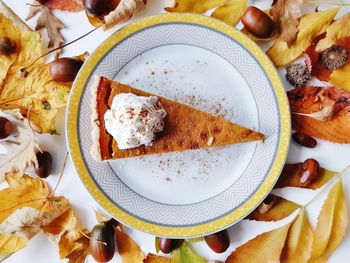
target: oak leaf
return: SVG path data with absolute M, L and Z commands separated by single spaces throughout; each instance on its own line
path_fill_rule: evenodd
M 328 258 L 338 246 L 341 242 L 344 237 L 345 237 L 348 224 L 348 214 L 341 179 L 339 179 L 337 183 L 333 186 L 328 195 L 326 200 L 323 205 L 319 215 L 317 225 L 315 231 L 314 241 L 312 247 L 312 256 L 310 262 L 326 262 Z
M 276 200 L 272 206 L 269 210 L 263 213 L 259 212 L 259 207 L 246 217 L 246 218 L 250 220 L 263 221 L 277 221 L 282 219 L 288 216 L 299 208 L 301 207 L 293 202 L 292 202 L 281 197 L 275 196 L 271 194 L 275 199 Z
M 48 46 L 50 48 L 56 48 L 60 46 L 64 43 L 64 39 L 60 31 L 64 26 L 64 24 L 51 12 L 49 8 L 44 5 L 40 5 L 36 0 L 34 0 L 33 5 L 29 9 L 29 11 L 26 20 L 33 18 L 36 14 L 40 14 L 37 20 L 36 24 L 35 31 L 39 30 L 43 28 L 46 28 L 48 36 L 50 40 Z M 56 59 L 62 51 L 62 48 L 54 52 Z
M 272 7 L 270 12 L 276 25 L 277 29 L 280 34 L 280 39 L 286 42 L 289 47 L 293 44 L 297 37 L 299 30 L 299 20 L 302 15 L 301 9 L 302 3 L 303 5 L 304 0 L 278 0 Z
M 276 185 L 275 188 L 292 187 L 301 187 L 298 182 L 298 176 L 300 172 L 302 169 L 303 164 L 301 163 L 296 163 L 294 164 L 287 164 L 285 165 Z M 306 187 L 314 190 L 322 186 L 330 180 L 335 174 L 336 176 L 336 172 L 335 172 L 322 168 L 319 169 L 318 177 L 312 182 Z
M 0 116 L 3 116 L 11 121 L 15 125 L 17 130 L 14 135 L 4 140 L 0 141 L 0 145 L 4 147 L 5 151 L 0 156 L 0 183 L 3 182 L 5 173 L 13 171 L 19 171 L 23 172 L 26 168 L 33 165 L 36 166 L 37 164 L 36 151 L 40 150 L 38 145 L 34 137 L 34 134 L 27 119 L 26 119 L 20 114 L 18 110 L 13 110 L 9 111 L 4 111 L 7 113 L 3 115 L 0 111 Z
M 279 262 L 281 253 L 285 243 L 290 224 L 288 224 L 260 235 L 251 240 L 237 248 L 227 259 L 225 262 L 228 263 L 250 263 L 273 262 Z
M 215 11 L 210 15 L 213 17 L 223 21 L 233 26 L 234 26 L 240 21 L 241 15 L 243 12 L 246 6 L 248 1 L 246 0 L 231 0 L 226 3 L 222 5 L 215 9 Z
M 301 210 L 298 216 L 294 221 L 289 229 L 286 242 L 282 252 L 281 259 L 281 263 L 294 262 L 308 262 L 311 256 L 312 245 L 313 241 L 313 230 L 309 222 L 305 209 L 301 209 Z
M 350 106 L 348 105 L 350 100 L 350 94 L 349 92 L 331 87 L 307 87 L 303 88 L 297 88 L 287 92 L 292 113 L 292 126 L 296 131 L 304 133 L 313 137 L 322 139 L 338 143 L 350 143 Z M 326 108 L 326 110 L 322 117 L 319 113 Z
M 115 231 L 115 235 L 118 251 L 122 259 L 122 263 L 129 263 L 133 262 L 137 263 L 142 262 L 146 257 L 145 255 L 140 248 L 130 236 L 124 232 L 117 228 Z
M 176 4 L 172 7 L 167 7 L 164 9 L 168 12 L 178 12 L 180 13 L 185 12 L 200 13 L 204 13 L 209 10 L 216 7 L 226 3 L 229 0 L 204 0 L 200 1 L 196 0 L 176 0 L 175 3 Z
M 48 224 L 63 213 L 69 208 L 68 200 L 63 197 L 51 197 L 47 183 L 42 180 L 31 178 L 30 176 L 19 173 L 7 173 L 6 178 L 9 187 L 0 192 L 0 260 L 9 256 L 13 253 L 24 247 L 31 238 L 40 231 L 42 227 Z
M 294 43 L 289 48 L 287 42 L 280 38 L 276 41 L 272 47 L 267 51 L 267 55 L 271 58 L 276 67 L 281 67 L 286 65 L 293 60 L 300 56 L 305 49 L 310 46 L 315 37 L 325 32 L 327 28 L 332 22 L 339 9 L 340 8 L 335 8 L 324 11 L 315 13 L 308 14 L 301 17 L 299 25 L 299 32 L 296 39 Z
M 58 9 L 63 11 L 76 12 L 83 10 L 84 8 L 82 1 L 83 0 L 48 0 L 44 5 L 51 9 Z

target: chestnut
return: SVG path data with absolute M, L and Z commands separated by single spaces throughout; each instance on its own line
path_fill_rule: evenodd
M 163 238 L 159 238 L 159 248 L 163 253 L 167 254 L 173 251 L 174 249 L 178 248 L 181 244 L 182 240 L 180 239 L 175 239 Z
M 204 237 L 204 240 L 207 244 L 213 251 L 217 253 L 221 253 L 225 252 L 228 248 L 230 244 L 230 241 L 227 230 L 222 230 L 222 231 L 212 234 L 209 235 Z
M 0 116 L 0 139 L 4 139 L 11 135 L 14 131 L 14 126 L 11 121 L 4 117 Z
M 85 9 L 88 15 L 94 17 L 99 17 L 107 15 L 112 11 L 116 9 L 116 8 L 119 4 L 120 0 L 84 0 L 83 3 Z
M 249 6 L 243 13 L 241 17 L 241 21 L 246 29 L 251 33 L 257 37 L 262 38 L 267 38 L 271 36 L 275 28 L 275 25 L 272 19 L 263 11 L 253 6 Z
M 306 187 L 308 186 L 314 181 L 318 178 L 319 174 L 320 166 L 318 162 L 314 159 L 308 159 L 303 162 L 302 167 L 298 175 L 298 185 L 301 187 Z
M 51 76 L 53 80 L 63 82 L 69 82 L 74 81 L 75 78 L 84 62 L 78 59 L 65 57 L 66 58 L 59 58 L 53 61 L 49 64 L 49 71 Z

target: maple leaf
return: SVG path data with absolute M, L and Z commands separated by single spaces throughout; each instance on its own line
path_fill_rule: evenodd
M 237 248 L 227 259 L 225 262 L 228 263 L 250 263 L 273 262 L 279 262 L 280 256 L 285 243 L 290 224 L 288 224 L 268 232 L 266 232 L 258 236 Z
M 240 21 L 241 15 L 243 12 L 246 6 L 248 1 L 246 0 L 231 0 L 215 9 L 215 11 L 210 15 L 213 17 L 223 21 L 233 26 L 234 26 Z
M 140 248 L 131 237 L 124 232 L 117 228 L 115 231 L 115 235 L 118 251 L 123 263 L 136 262 L 143 262 L 146 256 L 145 255 Z
M 174 6 L 172 7 L 167 7 L 164 9 L 168 12 L 178 12 L 180 13 L 185 12 L 200 13 L 204 13 L 209 10 L 223 4 L 227 2 L 229 0 L 204 0 L 200 1 L 194 0 L 176 0 Z
M 288 262 L 308 262 L 311 256 L 313 237 L 314 233 L 307 217 L 305 209 L 301 209 L 298 216 L 294 221 L 289 229 L 286 242 L 282 252 L 281 259 L 281 263 Z
M 292 114 L 292 126 L 296 131 L 304 133 L 313 137 L 339 143 L 350 143 L 350 108 L 349 104 L 350 96 L 349 92 L 331 87 L 305 87 L 303 88 L 297 88 L 288 92 L 289 103 L 290 103 Z M 322 116 L 318 113 L 324 109 L 328 110 Z
M 296 163 L 294 164 L 286 164 L 276 185 L 275 188 L 292 187 L 301 187 L 298 182 L 298 176 L 302 168 L 303 164 L 301 163 Z M 322 186 L 331 179 L 335 174 L 336 176 L 336 172 L 335 172 L 322 168 L 319 169 L 318 177 L 306 187 L 309 189 L 313 189 L 314 190 Z
M 68 209 L 65 213 L 58 217 L 49 224 L 43 227 L 44 232 L 48 235 L 53 244 L 58 247 L 59 254 L 61 259 L 68 258 L 70 263 L 80 263 L 84 261 L 89 252 L 90 239 L 86 236 L 90 235 L 90 233 L 87 229 L 80 230 L 78 221 L 74 212 L 72 209 Z
M 341 178 L 332 188 L 329 193 L 326 200 L 323 205 L 320 213 L 318 219 L 317 225 L 315 231 L 314 241 L 312 245 L 312 256 L 310 262 L 326 262 L 328 258 L 341 242 L 345 236 L 348 223 L 348 215 L 345 200 Z
M 23 117 L 18 110 L 13 110 L 11 111 L 6 111 L 7 114 L 3 114 L 2 115 L 0 111 L 0 116 L 3 116 L 10 120 L 16 127 L 17 131 L 14 135 L 6 139 L 1 141 L 0 144 L 4 147 L 6 151 L 2 154 L 0 154 L 0 183 L 3 183 L 5 172 L 16 171 L 24 171 L 28 167 L 32 165 L 37 166 L 36 150 L 40 150 L 37 143 L 34 138 L 34 134 L 29 124 L 28 120 L 23 118 Z
M 82 1 L 83 0 L 48 0 L 44 5 L 51 9 L 58 9 L 64 11 L 74 12 L 78 12 L 84 9 L 84 7 Z
M 327 28 L 332 22 L 339 9 L 340 8 L 335 8 L 324 11 L 315 13 L 308 14 L 301 17 L 299 25 L 299 32 L 296 39 L 294 43 L 289 47 L 287 42 L 280 38 L 276 41 L 272 47 L 267 51 L 267 55 L 271 58 L 276 67 L 280 67 L 285 66 L 293 60 L 299 57 L 306 48 L 310 46 L 315 37 L 325 32 Z
M 246 217 L 246 219 L 259 221 L 277 221 L 282 219 L 288 216 L 299 208 L 301 207 L 293 202 L 292 202 L 281 197 L 275 196 L 271 194 L 272 197 L 276 199 L 272 206 L 269 210 L 263 213 L 260 212 L 259 207 L 257 208 L 251 213 Z
M 280 34 L 280 38 L 287 43 L 289 47 L 293 44 L 297 37 L 299 30 L 298 25 L 299 27 L 299 20 L 302 15 L 301 9 L 302 3 L 303 5 L 304 0 L 278 0 L 272 7 L 270 12 L 276 25 L 277 29 Z
M 36 0 L 34 0 L 33 5 L 29 9 L 29 11 L 26 20 L 33 18 L 36 14 L 40 14 L 38 19 L 36 23 L 35 31 L 39 30 L 43 28 L 46 28 L 48 36 L 50 40 L 48 46 L 50 48 L 56 48 L 60 46 L 64 43 L 64 39 L 60 31 L 65 25 L 57 18 L 53 15 L 49 8 L 44 5 L 40 5 Z M 57 58 L 62 51 L 62 49 L 55 51 L 55 57 Z
M 9 256 L 13 253 L 24 247 L 31 238 L 40 231 L 43 226 L 48 224 L 63 213 L 69 208 L 69 202 L 63 197 L 51 197 L 49 188 L 46 182 L 42 180 L 33 178 L 27 175 L 22 175 L 22 173 L 7 173 L 6 178 L 9 187 L 0 192 L 0 260 Z

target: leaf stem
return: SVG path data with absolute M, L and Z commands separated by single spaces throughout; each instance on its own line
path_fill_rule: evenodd
M 106 246 L 107 246 L 107 243 L 96 239 L 91 237 L 87 235 L 82 231 L 79 229 L 77 230 L 84 236 L 90 240 L 93 240 Z
M 57 189 L 60 183 L 63 176 L 67 160 L 68 156 L 68 152 L 67 150 L 65 157 L 63 165 L 61 169 L 60 175 L 58 180 L 55 186 L 55 187 L 51 193 L 48 198 L 52 197 Z

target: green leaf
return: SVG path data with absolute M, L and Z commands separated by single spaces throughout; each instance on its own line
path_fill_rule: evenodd
M 187 243 L 188 242 L 183 242 L 183 243 L 180 248 L 173 251 L 172 254 L 172 258 L 171 262 L 174 263 L 206 263 L 207 261 L 203 258 L 191 250 Z

